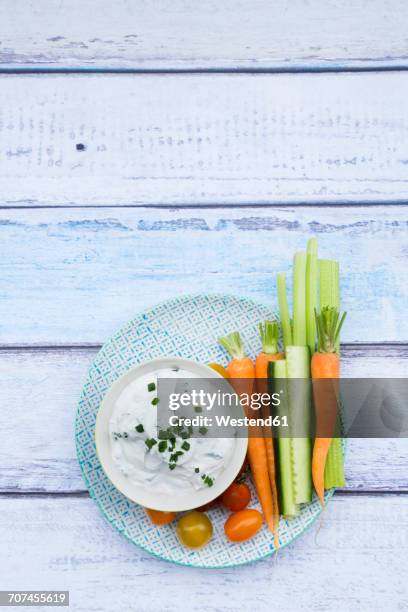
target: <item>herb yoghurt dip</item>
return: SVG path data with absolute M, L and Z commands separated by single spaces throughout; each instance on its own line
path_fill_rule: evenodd
M 129 384 L 122 392 L 115 403 L 109 426 L 112 457 L 118 469 L 136 485 L 150 486 L 159 489 L 161 493 L 171 495 L 180 490 L 187 491 L 198 490 L 212 486 L 227 465 L 234 451 L 235 438 L 211 438 L 194 430 L 193 437 L 191 428 L 184 428 L 176 434 L 173 427 L 163 431 L 157 427 L 157 413 L 160 408 L 157 394 L 158 378 L 179 378 L 188 379 L 199 378 L 196 374 L 182 369 L 163 368 L 158 371 L 144 375 Z

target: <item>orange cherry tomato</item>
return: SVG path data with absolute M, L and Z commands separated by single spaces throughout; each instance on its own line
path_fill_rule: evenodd
M 158 525 L 156 526 L 165 525 L 171 523 L 176 517 L 176 513 L 174 512 L 161 511 L 145 508 L 146 512 L 153 524 Z
M 235 542 L 242 542 L 250 539 L 260 530 L 263 520 L 262 515 L 256 509 L 247 509 L 240 511 L 233 514 L 228 518 L 224 526 L 225 534 L 230 541 Z
M 242 510 L 247 507 L 250 501 L 251 497 L 250 489 L 246 484 L 242 483 L 237 483 L 235 482 L 228 487 L 221 496 L 221 501 L 224 506 L 230 511 L 235 512 Z

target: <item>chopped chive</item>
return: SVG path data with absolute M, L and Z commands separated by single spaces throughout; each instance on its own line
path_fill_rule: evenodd
M 202 411 L 202 407 L 200 406 L 194 406 L 194 411 L 197 413 L 201 413 Z
M 168 432 L 164 430 L 160 430 L 158 434 L 159 441 L 160 440 L 168 440 L 169 436 Z
M 156 444 L 157 444 L 157 442 L 154 438 L 150 438 L 145 440 L 145 444 L 149 450 Z
M 176 464 L 174 463 L 170 464 L 169 463 L 169 468 L 170 470 L 174 470 L 176 466 Z
M 205 484 L 210 487 L 213 486 L 214 482 L 213 479 L 207 476 L 206 477 L 204 480 Z
M 199 469 L 197 466 L 195 469 L 195 473 L 199 473 Z
M 204 427 L 200 427 L 199 429 L 199 433 L 202 435 L 206 435 L 207 431 L 208 433 L 208 428 Z
M 144 428 L 142 424 L 140 424 L 136 426 L 135 429 L 138 433 L 142 433 L 144 432 Z
M 156 388 L 156 384 L 154 382 L 150 382 L 147 386 L 147 390 L 150 392 L 154 391 Z
M 188 439 L 189 437 L 190 439 L 190 434 L 187 432 L 183 432 L 185 431 L 181 432 L 180 437 L 184 440 Z
M 188 451 L 190 449 L 190 445 L 189 443 L 185 441 L 181 446 L 182 449 L 186 451 Z
M 160 452 L 164 452 L 167 448 L 167 441 L 165 440 L 163 440 L 159 442 L 158 447 L 158 451 Z
M 189 430 L 190 435 L 192 435 L 194 430 L 193 431 L 193 426 L 189 425 L 188 428 L 188 432 Z
M 158 404 L 159 402 L 159 398 L 157 397 L 155 397 L 151 402 L 152 405 L 154 406 Z
M 170 462 L 172 462 L 176 463 L 178 461 L 178 457 L 183 455 L 184 453 L 180 451 L 176 451 L 178 452 L 172 454 L 170 457 Z

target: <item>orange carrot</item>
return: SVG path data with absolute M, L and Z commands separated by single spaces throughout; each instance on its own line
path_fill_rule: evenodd
M 251 426 L 249 431 L 248 444 L 248 459 L 257 494 L 260 502 L 265 520 L 271 532 L 274 533 L 274 506 L 268 471 L 267 456 L 264 438 L 258 428 Z M 219 339 L 220 344 L 225 348 L 232 358 L 227 367 L 227 371 L 235 390 L 239 395 L 246 394 L 250 397 L 253 391 L 255 372 L 254 364 L 250 358 L 245 355 L 244 349 L 239 332 L 234 332 L 226 336 Z
M 262 351 L 257 355 L 255 366 L 256 376 L 257 380 L 262 379 L 266 380 L 268 377 L 268 365 L 271 361 L 275 361 L 284 359 L 284 354 L 278 351 L 279 325 L 278 321 L 267 321 L 259 324 L 260 333 L 262 345 Z
M 268 320 L 259 324 L 262 347 L 262 351 L 258 354 L 255 364 L 255 369 L 257 381 L 257 391 L 261 393 L 266 393 L 268 389 L 268 385 L 267 381 L 268 375 L 268 363 L 284 359 L 284 354 L 278 351 L 279 327 L 278 321 L 272 321 Z M 276 471 L 274 445 L 272 436 L 269 428 L 264 428 L 264 437 L 267 459 L 267 465 L 273 501 L 274 535 L 275 548 L 279 548 L 279 539 L 278 535 L 279 527 L 279 512 L 278 495 L 276 481 Z M 269 410 L 264 406 L 263 413 L 264 418 L 269 416 Z
M 314 486 L 322 506 L 324 506 L 324 474 L 326 461 L 332 440 L 337 418 L 338 394 L 338 381 L 340 374 L 340 364 L 339 357 L 336 351 L 336 345 L 346 314 L 344 312 L 341 318 L 338 309 L 333 307 L 324 307 L 319 315 L 315 312 L 318 340 L 318 349 L 313 355 L 311 362 L 311 370 L 316 418 L 316 436 L 314 444 L 312 459 L 312 477 Z

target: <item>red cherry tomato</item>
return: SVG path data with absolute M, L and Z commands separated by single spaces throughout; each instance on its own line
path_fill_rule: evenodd
M 260 530 L 263 520 L 262 515 L 256 509 L 246 509 L 230 515 L 224 526 L 225 534 L 230 541 L 235 542 L 242 542 L 250 539 Z
M 224 506 L 230 511 L 235 512 L 242 510 L 247 507 L 250 501 L 251 497 L 250 489 L 246 484 L 242 483 L 232 483 L 221 496 L 221 501 Z

